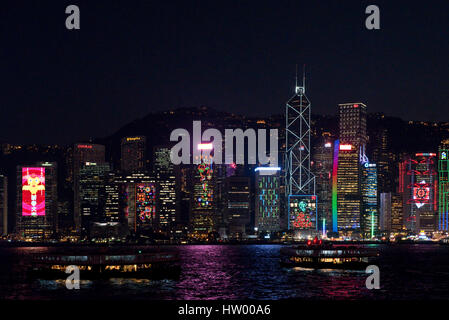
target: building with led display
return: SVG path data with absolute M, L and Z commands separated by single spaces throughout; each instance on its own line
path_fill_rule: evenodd
M 315 235 L 318 228 L 317 218 L 317 196 L 313 195 L 290 195 L 288 201 L 288 217 L 289 229 L 299 231 L 302 235 L 307 236 L 311 236 Z
M 255 180 L 256 189 L 255 204 L 255 226 L 260 233 L 273 233 L 280 230 L 280 194 L 280 168 L 259 167 L 255 169 L 256 173 Z
M 154 149 L 154 175 L 159 187 L 159 212 L 158 216 L 159 226 L 160 230 L 171 231 L 177 222 L 177 202 L 176 177 L 175 168 L 170 159 L 170 148 L 161 146 Z
M 219 212 L 217 212 L 217 175 L 213 161 L 213 156 L 201 154 L 199 164 L 193 166 L 190 171 L 190 184 L 192 187 L 190 207 L 190 234 L 193 238 L 202 239 L 206 238 L 212 231 L 217 231 L 220 220 Z
M 86 162 L 97 163 L 105 163 L 105 148 L 103 145 L 87 143 L 78 143 L 73 146 L 72 164 L 73 166 L 73 177 L 74 203 L 74 219 L 76 230 L 80 231 L 81 225 L 81 213 L 80 204 L 81 200 L 79 192 L 80 189 L 79 184 L 79 179 L 80 169 Z
M 439 190 L 438 194 L 439 198 L 438 213 L 438 229 L 445 232 L 449 232 L 449 149 L 440 149 L 438 156 L 438 162 L 439 184 Z
M 422 231 L 429 235 L 438 228 L 436 224 L 437 220 L 436 216 L 438 211 L 437 198 L 438 200 L 438 180 L 436 158 L 436 153 L 418 153 L 413 157 L 407 157 L 401 164 L 400 190 L 403 194 L 404 216 L 404 222 L 406 229 L 416 234 Z
M 327 231 L 332 230 L 332 182 L 333 148 L 333 142 L 328 138 L 320 139 L 318 144 L 314 147 L 312 170 L 316 178 L 316 193 L 318 197 L 318 219 L 321 231 L 322 229 L 326 235 Z
M 27 166 L 17 166 L 17 173 L 16 233 L 22 239 L 38 240 L 49 239 L 57 230 L 57 206 L 58 202 L 57 183 L 57 164 L 54 162 L 42 162 Z
M 3 175 L 0 175 L 0 236 L 4 236 L 8 234 L 8 184 L 7 177 Z
M 119 184 L 119 207 L 131 233 L 140 233 L 149 231 L 153 231 L 156 227 L 158 222 L 158 191 L 156 179 L 151 175 L 144 173 L 135 173 L 115 178 L 116 183 Z
M 146 141 L 146 137 L 142 136 L 134 136 L 132 137 L 126 137 L 122 138 L 121 143 L 121 170 L 125 173 L 129 173 L 145 171 L 146 167 L 145 155 Z
M 378 201 L 377 186 L 377 168 L 376 164 L 367 162 L 362 165 L 362 180 L 361 184 L 362 192 L 362 210 L 360 224 L 362 237 L 366 239 L 371 239 L 377 234 L 379 227 Z

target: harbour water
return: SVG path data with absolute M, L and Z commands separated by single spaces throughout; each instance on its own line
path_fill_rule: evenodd
M 366 278 L 370 276 L 363 271 L 337 270 L 316 270 L 295 268 L 291 269 L 281 267 L 279 263 L 280 245 L 186 245 L 169 248 L 179 250 L 182 271 L 179 279 L 152 280 L 138 279 L 81 280 L 80 290 L 68 290 L 65 286 L 65 280 L 30 280 L 26 278 L 18 260 L 18 256 L 33 252 L 39 248 L 0 248 L 0 298 L 4 299 L 51 300 L 56 299 L 73 300 L 84 299 L 88 300 L 99 299 L 153 300 L 246 299 L 276 300 L 280 299 L 375 300 L 449 299 L 449 247 L 435 244 L 405 244 L 387 245 L 373 245 L 381 250 L 378 265 L 380 272 L 380 290 L 368 290 L 365 285 Z

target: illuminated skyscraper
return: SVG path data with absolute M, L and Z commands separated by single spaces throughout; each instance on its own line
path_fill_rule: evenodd
M 321 230 L 327 231 L 332 230 L 332 176 L 333 154 L 333 144 L 330 139 L 320 139 L 319 143 L 314 147 L 313 162 L 312 168 L 316 178 L 316 193 L 318 197 L 318 222 Z M 324 228 L 322 227 L 324 222 Z
M 280 230 L 280 181 L 280 168 L 272 169 L 268 167 L 259 167 L 255 169 L 256 171 L 256 179 L 255 216 L 255 226 L 259 232 L 263 232 L 272 233 Z
M 250 178 L 242 176 L 231 176 L 226 178 L 226 218 L 229 229 L 229 233 L 231 237 L 238 237 L 245 234 L 249 226 L 251 220 L 250 217 L 250 211 L 251 207 L 250 202 Z
M 379 225 L 379 229 L 387 234 L 387 235 L 400 233 L 402 231 L 403 223 L 403 219 L 402 206 L 403 208 L 402 199 L 402 195 L 395 193 L 380 193 L 380 204 Z
M 439 220 L 438 225 L 440 230 L 447 232 L 449 231 L 449 149 L 440 149 L 439 152 L 438 162 L 439 182 Z
M 429 235 L 436 230 L 436 217 L 438 210 L 437 204 L 438 194 L 437 196 L 438 189 L 436 165 L 436 153 L 417 153 L 414 158 L 408 158 L 404 160 L 401 171 L 403 184 L 404 219 L 404 223 L 407 229 L 417 234 L 423 231 Z
M 146 167 L 145 157 L 146 137 L 142 136 L 136 136 L 132 137 L 126 137 L 122 138 L 121 143 L 121 170 L 125 173 L 131 173 L 145 171 Z
M 377 169 L 376 164 L 366 162 L 362 168 L 362 181 L 361 185 L 362 191 L 362 204 L 361 227 L 361 231 L 363 238 L 370 239 L 374 237 L 378 231 L 379 227 L 378 205 L 377 188 Z
M 58 201 L 57 194 L 57 164 L 54 162 L 42 162 L 29 166 L 17 166 L 17 180 L 16 231 L 17 235 L 23 239 L 40 240 L 48 238 L 57 231 L 57 205 Z
M 295 93 L 291 99 L 286 103 L 286 114 L 285 119 L 286 123 L 285 158 L 285 190 L 288 212 L 287 225 L 289 229 L 300 229 L 304 231 L 317 230 L 318 224 L 297 228 L 298 223 L 293 223 L 299 217 L 290 215 L 295 210 L 289 210 L 296 207 L 297 198 L 292 197 L 298 195 L 312 197 L 316 200 L 315 191 L 315 177 L 311 170 L 311 103 L 305 94 L 305 78 L 303 75 L 303 83 L 301 87 L 298 83 L 296 79 Z M 294 199 L 294 203 L 289 203 L 290 199 Z
M 81 227 L 84 235 L 88 235 L 94 222 L 101 222 L 104 218 L 103 212 L 104 194 L 104 190 L 107 175 L 110 171 L 110 167 L 109 163 L 100 163 L 86 162 L 79 170 L 79 188 L 78 192 L 80 201 L 81 223 Z
M 73 179 L 74 201 L 74 220 L 76 229 L 79 231 L 81 226 L 81 213 L 80 206 L 79 181 L 80 168 L 87 162 L 97 163 L 100 164 L 105 162 L 105 147 L 102 145 L 86 143 L 76 143 L 73 148 Z
M 172 230 L 177 220 L 177 205 L 176 180 L 175 169 L 170 159 L 170 148 L 166 147 L 156 147 L 154 150 L 154 174 L 159 187 L 159 227 L 163 230 Z
M 7 177 L 3 175 L 0 175 L 0 236 L 4 236 L 8 234 L 8 186 Z
M 333 230 L 348 235 L 360 231 L 362 212 L 362 167 L 367 161 L 365 150 L 367 141 L 366 128 L 366 105 L 362 103 L 347 103 L 345 104 L 339 104 L 339 142 L 334 144 L 334 167 L 333 172 L 334 178 L 333 183 L 336 183 L 336 191 L 333 184 Z M 337 220 L 337 226 L 335 226 L 335 220 Z
M 145 173 L 133 173 L 133 174 L 121 176 L 116 178 L 116 183 L 119 184 L 119 206 L 121 214 L 127 222 L 129 230 L 133 233 L 139 232 L 150 231 L 154 230 L 158 221 L 158 193 L 156 181 L 154 177 Z
M 202 239 L 206 238 L 212 231 L 217 231 L 220 220 L 217 214 L 216 174 L 215 167 L 212 156 L 202 154 L 199 165 L 194 165 L 191 169 L 191 184 L 193 188 L 193 192 L 191 192 L 190 217 L 191 235 L 192 237 Z

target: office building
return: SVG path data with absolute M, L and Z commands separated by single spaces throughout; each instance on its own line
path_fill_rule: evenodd
M 255 180 L 256 189 L 255 206 L 255 226 L 259 233 L 272 233 L 280 231 L 280 202 L 281 198 L 280 189 L 280 172 L 279 168 L 273 169 L 270 170 L 270 167 L 259 167 L 255 169 L 256 173 Z
M 142 136 L 135 136 L 131 137 L 126 137 L 122 138 L 121 143 L 121 168 L 122 172 L 127 173 L 132 173 L 145 171 L 146 167 L 145 155 L 146 149 L 146 137 Z
M 378 204 L 377 185 L 377 168 L 376 164 L 367 162 L 362 166 L 362 181 L 361 185 L 362 191 L 362 204 L 361 227 L 361 233 L 363 238 L 367 239 L 371 239 L 377 234 L 379 226 Z
M 0 236 L 6 236 L 8 233 L 8 180 L 6 176 L 2 175 L 0 175 Z

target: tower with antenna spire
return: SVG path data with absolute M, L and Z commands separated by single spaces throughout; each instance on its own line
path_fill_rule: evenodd
M 315 177 L 311 170 L 311 103 L 305 94 L 305 69 L 304 67 L 302 85 L 298 85 L 298 73 L 296 69 L 296 75 L 295 92 L 292 98 L 290 98 L 286 104 L 286 117 L 285 166 L 285 185 L 288 208 L 288 229 L 317 229 L 315 182 Z M 313 207 L 308 209 L 313 209 L 306 212 L 300 212 L 296 209 L 299 203 L 293 203 L 298 201 L 303 202 L 305 201 Z M 296 223 L 302 213 L 309 214 L 310 224 L 303 225 Z M 311 204 L 315 201 L 315 205 Z M 304 215 L 300 218 L 303 219 Z

